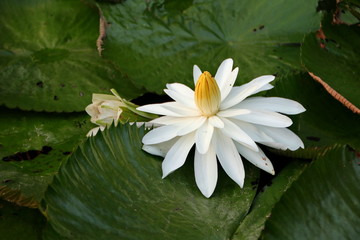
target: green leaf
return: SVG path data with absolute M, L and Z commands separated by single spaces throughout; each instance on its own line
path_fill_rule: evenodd
M 197 64 L 203 70 L 207 70 L 214 74 L 221 61 L 230 57 L 234 59 L 235 63 L 240 69 L 239 82 L 243 83 L 264 74 L 273 74 L 290 69 L 298 64 L 300 43 L 304 34 L 317 29 L 320 23 L 320 13 L 316 12 L 317 0 L 308 1 L 306 5 L 297 0 L 255 1 L 216 0 L 204 1 L 165 1 L 161 0 L 153 1 L 133 0 L 118 4 L 99 4 L 103 14 L 109 24 L 106 30 L 107 37 L 104 41 L 104 48 L 103 55 L 112 61 L 135 82 L 144 86 L 149 90 L 159 92 L 164 88 L 166 83 L 181 82 L 193 87 L 192 71 L 193 65 Z M 277 51 L 282 53 L 277 56 Z
M 314 79 L 320 82 L 328 92 L 350 109 L 360 115 L 360 99 L 358 93 L 358 89 L 360 89 L 360 70 L 359 66 L 360 58 L 360 27 L 356 25 L 352 26 L 342 25 L 332 25 L 328 16 L 322 23 L 322 30 L 326 39 L 318 39 L 316 33 L 311 33 L 305 37 L 302 49 L 301 59 L 307 70 L 315 75 Z
M 1 0 L 0 5 L 1 12 L 0 19 L 0 30 L 1 34 L 0 43 L 0 93 L 1 97 L 0 103 L 12 108 L 18 107 L 25 110 L 66 112 L 81 111 L 91 102 L 91 95 L 94 92 L 107 94 L 110 88 L 117 88 L 124 98 L 132 98 L 139 95 L 140 91 L 110 63 L 103 60 L 99 55 L 96 48 L 96 43 L 99 33 L 99 14 L 96 8 L 78 1 L 44 0 Z
M 339 6 L 338 13 L 339 17 L 341 21 L 347 24 L 358 24 L 360 20 L 360 1 L 358 0 L 343 0 L 338 3 L 338 8 Z
M 257 196 L 254 201 L 250 212 L 241 223 L 239 227 L 234 234 L 232 239 L 237 240 L 258 240 L 264 228 L 266 220 L 270 217 L 272 209 L 282 196 L 288 189 L 298 178 L 306 168 L 308 164 L 303 161 L 294 160 L 284 169 L 271 181 L 270 186 L 265 186 L 262 190 Z
M 90 139 L 73 154 L 63 166 L 46 192 L 42 206 L 52 228 L 61 235 L 73 239 L 188 239 L 225 239 L 230 237 L 243 217 L 246 215 L 256 191 L 256 185 L 252 187 L 250 183 L 256 180 L 259 171 L 254 167 L 246 167 L 246 177 L 245 185 L 242 190 L 222 172 L 219 177 L 218 185 L 213 196 L 209 199 L 205 198 L 195 186 L 192 156 L 183 167 L 164 179 L 161 179 L 161 162 L 159 158 L 148 154 L 141 150 L 142 146 L 141 141 L 144 134 L 143 128 L 138 129 L 134 126 L 120 125 L 116 128 L 113 127 Z
M 26 207 L 20 207 L 2 200 L 0 200 L 0 233 L 1 239 L 6 240 L 38 240 L 42 239 L 42 230 L 45 225 L 45 219 L 38 210 L 25 208 Z
M 83 113 L 64 114 L 54 113 L 43 113 L 25 112 L 18 110 L 12 110 L 1 108 L 0 129 L 0 195 L 7 200 L 23 205 L 31 207 L 36 207 L 41 199 L 46 188 L 52 177 L 57 171 L 62 161 L 68 157 L 77 145 L 80 140 L 84 140 L 86 134 L 92 126 L 88 121 L 89 117 Z
M 273 210 L 271 215 L 265 226 L 263 239 L 357 239 L 360 233 L 360 229 L 356 227 L 360 218 L 360 203 L 359 199 L 360 191 L 360 178 L 359 155 L 354 151 L 346 147 L 341 147 L 331 151 L 314 162 L 304 172 L 285 194 Z
M 42 198 L 47 187 L 51 183 L 53 176 L 51 175 L 34 175 L 26 169 L 25 170 L 11 164 L 0 163 L 0 197 L 5 200 L 16 203 L 17 205 L 24 206 L 32 208 L 37 208 Z
M 72 151 L 74 147 L 74 143 L 79 141 L 80 139 L 84 139 L 86 134 L 94 125 L 89 122 L 90 117 L 84 113 L 44 113 L 28 112 L 17 110 L 11 110 L 4 108 L 0 108 L 2 117 L 0 119 L 0 158 L 9 157 L 9 161 L 14 160 L 10 155 L 13 155 L 19 152 L 25 152 L 29 150 L 40 150 L 45 146 L 51 147 L 53 149 L 48 152 L 43 154 L 39 153 L 36 155 L 52 155 L 51 158 L 58 158 L 64 155 L 69 155 L 68 151 Z M 59 149 L 54 149 L 57 145 L 62 147 Z M 30 160 L 28 159 L 22 159 L 20 155 L 18 160 Z M 53 154 L 57 151 L 55 157 Z
M 323 89 L 321 85 L 316 82 L 306 73 L 299 73 L 282 77 L 278 79 L 274 88 L 267 92 L 267 96 L 277 96 L 292 99 L 301 103 L 306 108 L 305 112 L 292 117 L 294 123 L 291 128 L 303 141 L 305 146 L 305 150 L 299 150 L 294 152 L 288 151 L 282 153 L 293 157 L 312 158 L 320 154 L 322 150 L 333 147 L 334 144 L 348 144 L 354 148 L 360 149 L 360 129 L 359 124 L 360 120 L 360 116 L 353 113 L 333 98 Z

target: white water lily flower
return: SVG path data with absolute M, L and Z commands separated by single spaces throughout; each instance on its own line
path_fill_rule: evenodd
M 93 94 L 92 100 L 92 104 L 88 105 L 85 110 L 91 117 L 91 122 L 100 126 L 92 129 L 88 132 L 87 136 L 95 136 L 99 130 L 104 131 L 105 127 L 110 125 L 114 122 L 115 127 L 117 125 L 122 111 L 121 107 L 123 107 L 126 105 L 117 97 L 112 95 L 102 94 Z
M 261 76 L 244 85 L 237 87 L 233 87 L 238 73 L 238 68 L 233 69 L 233 59 L 226 59 L 221 64 L 213 78 L 209 72 L 202 72 L 196 64 L 193 69 L 193 74 L 195 86 L 195 91 L 180 83 L 167 84 L 164 92 L 176 101 L 157 104 L 153 104 L 142 106 L 137 109 L 145 112 L 164 115 L 150 122 L 159 126 L 148 132 L 142 139 L 144 150 L 151 154 L 164 157 L 162 168 L 164 178 L 183 165 L 191 148 L 195 145 L 194 167 L 196 184 L 205 197 L 210 197 L 214 191 L 218 179 L 217 160 L 229 177 L 243 188 L 245 174 L 241 156 L 242 156 L 256 166 L 271 174 L 275 173 L 271 162 L 255 142 L 275 148 L 295 150 L 304 147 L 303 143 L 299 137 L 287 128 L 292 124 L 292 120 L 283 114 L 297 114 L 305 111 L 304 107 L 296 101 L 277 97 L 248 97 L 256 93 L 273 88 L 269 83 L 276 78 L 270 75 Z

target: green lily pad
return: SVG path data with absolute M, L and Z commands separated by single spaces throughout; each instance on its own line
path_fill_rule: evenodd
M 91 102 L 91 96 L 93 92 L 100 93 L 108 93 L 110 88 L 116 88 L 124 98 L 132 98 L 138 96 L 141 92 L 109 62 L 103 60 L 99 55 L 96 44 L 99 33 L 99 14 L 97 8 L 81 1 L 39 0 L 2 0 L 0 4 L 1 13 L 0 18 L 0 30 L 1 34 L 0 43 L 0 79 L 1 83 L 0 90 L 0 103 L 12 108 L 18 107 L 25 110 L 66 112 L 81 111 Z
M 26 207 L 20 207 L 0 199 L 0 233 L 1 239 L 6 240 L 25 240 L 23 239 L 32 240 L 42 240 L 42 230 L 45 225 L 45 219 L 38 210 L 25 208 Z
M 197 64 L 203 70 L 207 70 L 214 74 L 221 61 L 227 58 L 233 58 L 240 71 L 238 83 L 243 83 L 264 74 L 273 74 L 293 68 L 298 62 L 300 44 L 305 34 L 318 28 L 320 24 L 320 13 L 316 12 L 317 0 L 308 1 L 306 5 L 297 0 L 255 1 L 216 0 L 204 1 L 165 1 L 161 0 L 153 1 L 133 0 L 126 1 L 121 4 L 99 4 L 103 14 L 109 25 L 106 30 L 107 37 L 104 41 L 104 48 L 103 55 L 114 63 L 135 82 L 151 91 L 161 92 L 166 83 L 178 82 L 193 86 L 192 71 L 193 65 Z M 281 52 L 278 56 L 277 51 Z
M 289 75 L 279 78 L 274 88 L 267 92 L 267 96 L 275 96 L 288 98 L 300 102 L 306 108 L 305 112 L 292 117 L 294 123 L 290 128 L 303 140 L 305 147 L 304 151 L 301 149 L 294 152 L 288 151 L 281 151 L 280 153 L 295 157 L 310 158 L 317 156 L 327 149 L 331 148 L 336 144 L 348 144 L 354 148 L 360 149 L 360 116 L 343 107 L 343 105 L 330 96 L 322 87 L 319 83 L 315 82 L 307 73 L 296 73 L 298 74 Z
M 314 79 L 320 82 L 328 92 L 347 107 L 360 115 L 360 100 L 358 92 L 360 88 L 360 27 L 356 25 L 351 26 L 345 25 L 332 25 L 328 16 L 323 22 L 322 27 L 323 37 L 314 33 L 307 35 L 303 41 L 301 58 L 303 63 L 308 71 L 315 75 Z
M 34 175 L 25 170 L 13 165 L 0 162 L 0 198 L 17 204 L 17 205 L 32 208 L 37 208 L 42 198 L 47 187 L 51 182 L 54 176 L 50 175 Z
M 88 120 L 90 117 L 83 113 L 64 114 L 56 113 L 43 113 L 25 112 L 18 110 L 12 110 L 1 108 L 0 129 L 0 196 L 9 201 L 16 202 L 17 204 L 32 207 L 37 207 L 49 182 L 51 182 L 52 176 L 57 172 L 62 161 L 69 156 L 80 141 L 86 139 L 85 135 L 89 131 L 91 127 Z
M 338 239 L 357 239 L 360 233 L 360 229 L 356 227 L 359 221 L 360 215 L 360 203 L 359 199 L 360 191 L 360 185 L 358 184 L 360 180 L 359 153 L 346 147 L 340 147 L 327 153 L 327 154 L 313 162 L 283 196 L 273 210 L 270 217 L 266 223 L 264 233 L 262 239 Z
M 281 171 L 271 182 L 271 186 L 265 186 L 262 190 L 256 197 L 254 201 L 250 212 L 241 223 L 239 227 L 233 236 L 232 240 L 255 240 L 259 239 L 264 228 L 266 220 L 271 216 L 271 212 L 275 205 L 281 198 L 282 196 L 298 178 L 306 168 L 308 164 L 306 162 L 298 160 L 294 160 Z
M 55 154 L 54 145 L 66 145 L 62 148 L 58 149 L 57 155 L 51 157 L 54 158 L 68 154 L 74 147 L 74 143 L 81 139 L 84 139 L 86 134 L 94 125 L 89 122 L 90 116 L 84 113 L 46 113 L 28 112 L 17 110 L 12 110 L 4 108 L 0 108 L 1 113 L 0 124 L 0 158 L 7 158 L 2 161 L 13 161 L 30 160 L 36 157 Z M 27 153 L 30 156 L 25 156 L 28 150 L 39 151 L 32 153 Z M 44 152 L 41 152 L 44 146 L 50 148 Z M 20 154 L 16 157 L 15 155 L 20 152 L 24 152 L 24 154 Z
M 258 169 L 246 166 L 246 176 L 245 185 L 242 190 L 222 172 L 219 177 L 218 185 L 213 196 L 209 199 L 205 198 L 196 187 L 194 177 L 193 162 L 190 156 L 184 167 L 176 171 L 165 179 L 161 180 L 161 159 L 148 154 L 141 150 L 141 140 L 144 134 L 143 128 L 138 129 L 134 126 L 124 125 L 111 128 L 91 138 L 74 153 L 63 166 L 46 192 L 42 206 L 51 227 L 60 235 L 72 239 L 211 239 L 226 239 L 230 237 L 241 220 L 247 213 L 256 191 L 256 184 L 250 185 L 258 176 Z M 45 235 L 45 239 L 51 238 Z

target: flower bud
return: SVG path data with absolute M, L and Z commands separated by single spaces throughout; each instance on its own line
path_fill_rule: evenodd
M 122 111 L 121 107 L 125 106 L 123 102 L 116 97 L 111 95 L 101 94 L 93 94 L 93 100 L 92 98 L 93 103 L 87 106 L 85 110 L 91 117 L 91 122 L 100 126 L 104 129 L 104 127 L 110 125 L 114 122 L 115 127 L 117 125 Z M 96 134 L 97 132 L 92 131 Z
M 211 75 L 209 72 L 205 71 L 200 76 L 196 84 L 195 91 L 195 102 L 202 114 L 206 116 L 211 116 L 217 113 L 219 110 L 220 105 L 221 101 L 221 95 L 220 90 L 215 80 Z

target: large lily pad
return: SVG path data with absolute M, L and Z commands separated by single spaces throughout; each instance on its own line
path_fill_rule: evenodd
M 228 239 L 235 230 L 238 224 L 248 211 L 256 190 L 256 184 L 251 182 L 256 180 L 258 173 L 257 169 L 253 167 L 245 168 L 247 173 L 245 187 L 241 189 L 222 173 L 215 193 L 210 199 L 205 198 L 195 186 L 193 164 L 190 156 L 186 165 L 162 181 L 161 176 L 161 162 L 159 158 L 150 155 L 141 150 L 141 139 L 145 131 L 134 126 L 121 125 L 116 128 L 110 128 L 90 139 L 73 154 L 63 166 L 45 194 L 43 209 L 50 225 L 58 234 L 71 239 L 206 239 Z
M 53 175 L 57 172 L 62 161 L 70 155 L 80 141 L 86 139 L 85 135 L 91 127 L 88 120 L 90 118 L 84 113 L 63 114 L 55 113 L 43 113 L 25 112 L 18 110 L 10 110 L 1 108 L 0 129 L 0 196 L 5 199 L 21 205 L 32 207 L 37 207 L 47 186 L 51 180 Z
M 359 221 L 360 215 L 360 203 L 359 199 L 360 191 L 360 187 L 359 183 L 360 179 L 359 154 L 345 146 L 331 151 L 322 157 L 318 159 L 311 165 L 304 172 L 285 194 L 273 210 L 271 215 L 265 226 L 265 230 L 262 239 L 357 239 L 360 233 L 360 229 L 356 227 Z
M 239 82 L 246 82 L 263 74 L 274 74 L 293 67 L 298 64 L 296 60 L 299 56 L 299 48 L 304 34 L 318 28 L 320 24 L 320 13 L 316 12 L 317 0 L 312 0 L 305 3 L 296 0 L 256 1 L 215 0 L 205 1 L 167 1 L 159 0 L 153 1 L 134 0 L 112 5 L 101 3 L 100 7 L 105 18 L 109 24 L 106 30 L 107 36 L 104 42 L 104 48 L 103 55 L 114 62 L 125 73 L 133 80 L 150 90 L 160 92 L 168 82 L 180 82 L 192 86 L 192 66 L 197 63 L 203 70 L 208 70 L 214 74 L 218 65 L 226 58 L 233 57 L 236 66 L 240 67 Z
M 359 96 L 360 82 L 360 27 L 357 25 L 350 26 L 346 25 L 331 25 L 329 18 L 325 18 L 325 21 L 323 21 L 321 33 L 314 33 L 307 35 L 302 46 L 302 50 L 301 59 L 307 70 L 313 75 L 314 79 L 320 82 L 329 93 L 346 106 L 353 111 L 360 114 L 360 100 Z
M 53 175 L 48 174 L 46 175 L 40 175 L 42 174 L 35 175 L 26 169 L 22 169 L 18 167 L 11 164 L 7 164 L 0 162 L 0 198 L 17 204 L 17 205 L 24 206 L 32 208 L 37 208 L 42 198 L 47 187 L 50 183 L 52 181 Z M 34 163 L 34 167 L 37 165 Z
M 97 8 L 79 1 L 43 0 L 1 0 L 0 5 L 1 12 L 0 19 L 0 79 L 1 83 L 0 90 L 0 103 L 12 108 L 18 107 L 26 110 L 49 111 L 82 111 L 91 100 L 92 92 L 107 93 L 110 88 L 117 88 L 124 98 L 131 98 L 137 96 L 140 92 L 113 65 L 100 58 L 97 50 L 96 43 L 99 33 L 99 16 Z

